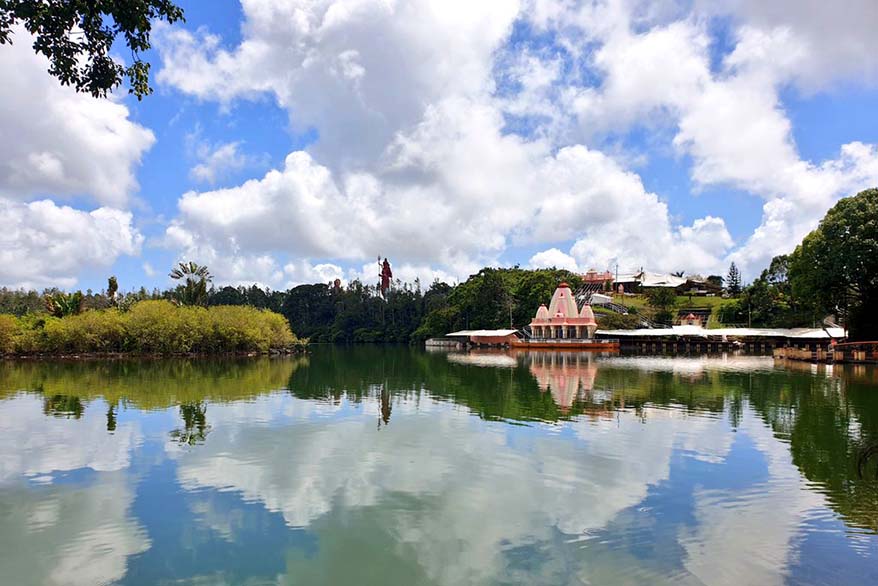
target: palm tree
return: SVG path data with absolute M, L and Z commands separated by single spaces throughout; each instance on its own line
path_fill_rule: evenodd
M 194 445 L 204 443 L 205 439 L 212 427 L 206 423 L 206 404 L 201 401 L 193 403 L 184 403 L 180 405 L 180 413 L 184 423 L 184 427 L 173 430 L 169 434 L 172 439 L 182 444 Z
M 183 305 L 205 305 L 207 297 L 207 284 L 212 281 L 212 277 L 209 272 L 207 267 L 191 261 L 187 263 L 181 262 L 171 271 L 169 275 L 172 279 L 185 281 L 176 288 L 176 298 L 179 303 Z

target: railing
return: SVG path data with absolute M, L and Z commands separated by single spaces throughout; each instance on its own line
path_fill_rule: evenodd
M 849 342 L 839 343 L 832 346 L 834 358 L 838 361 L 851 362 L 871 362 L 878 361 L 878 342 L 872 341 L 863 341 L 861 342 Z
M 838 362 L 878 362 L 878 342 L 850 342 L 831 345 L 819 345 L 815 348 L 800 348 L 789 346 L 775 349 L 773 353 L 776 358 L 817 362 L 831 361 Z
M 530 337 L 528 341 L 537 342 L 548 342 L 562 344 L 580 344 L 584 343 L 597 344 L 619 344 L 619 339 L 577 338 L 563 338 L 541 337 Z
M 584 284 L 574 292 L 574 298 L 580 303 L 590 303 L 592 295 L 596 293 L 602 293 L 604 289 L 602 283 L 587 283 L 589 284 Z
M 835 349 L 850 350 L 860 350 L 873 351 L 878 349 L 878 341 L 860 341 L 858 342 L 843 342 L 835 344 Z
M 626 315 L 630 312 L 626 306 L 612 302 L 607 302 L 609 303 L 600 304 L 600 307 L 603 307 L 620 314 Z

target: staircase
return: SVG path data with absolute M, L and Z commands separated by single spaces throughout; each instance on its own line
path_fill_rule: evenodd
M 603 292 L 603 286 L 598 283 L 593 283 L 591 284 L 585 284 L 578 288 L 574 293 L 574 297 L 579 304 L 590 303 L 593 294 Z
M 643 328 L 656 329 L 671 327 L 670 324 L 662 324 L 654 321 L 642 315 L 636 314 Z M 605 308 L 616 313 L 627 315 L 630 313 L 626 306 L 612 302 L 599 304 L 599 307 Z

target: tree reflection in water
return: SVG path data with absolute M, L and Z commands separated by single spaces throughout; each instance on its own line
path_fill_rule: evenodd
M 43 412 L 45 415 L 63 418 L 67 418 L 80 419 L 84 412 L 84 406 L 79 397 L 71 395 L 57 394 L 44 397 L 43 404 Z
M 115 414 L 116 404 L 109 404 L 107 408 L 107 412 L 106 416 L 107 422 L 107 432 L 115 432 L 117 424 L 116 412 Z
M 378 429 L 380 429 L 383 421 L 384 426 L 388 426 L 392 410 L 391 397 L 391 392 L 387 389 L 387 385 L 383 384 L 381 387 L 381 391 L 379 397 L 380 406 L 379 413 Z
M 202 401 L 186 403 L 180 405 L 180 413 L 185 427 L 173 430 L 169 433 L 170 437 L 175 441 L 181 444 L 194 445 L 204 443 L 206 437 L 210 430 L 210 426 L 206 423 L 206 411 L 207 407 L 206 403 Z

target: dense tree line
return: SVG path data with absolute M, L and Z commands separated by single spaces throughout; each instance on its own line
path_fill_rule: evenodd
M 878 189 L 868 189 L 855 196 L 840 200 L 826 215 L 816 230 L 807 235 L 790 257 L 789 277 L 794 297 L 805 302 L 815 315 L 832 315 L 842 323 L 848 324 L 852 339 L 874 339 L 878 333 L 878 313 L 875 308 L 878 303 Z
M 280 295 L 283 299 L 280 310 L 288 319 L 294 332 L 315 341 L 350 342 L 408 342 L 446 334 L 459 329 L 496 328 L 511 325 L 517 329 L 527 324 L 541 303 L 547 303 L 559 282 L 566 279 L 573 288 L 581 283 L 580 277 L 567 271 L 554 269 L 530 270 L 514 268 L 485 268 L 456 286 L 437 281 L 424 290 L 419 282 L 404 284 L 397 281 L 384 298 L 378 294 L 377 287 L 354 281 L 344 288 L 321 284 L 298 286 Z

